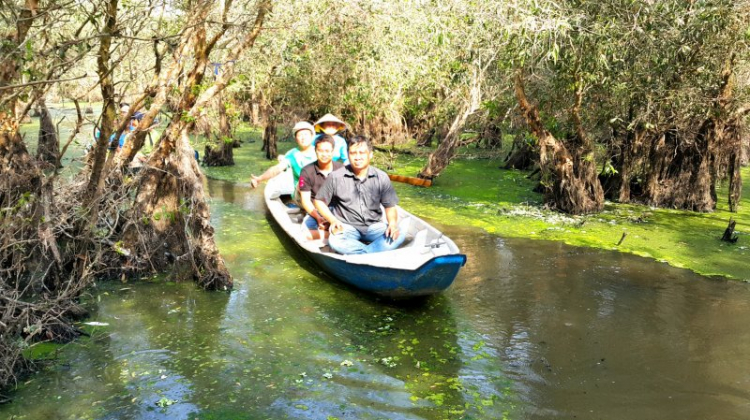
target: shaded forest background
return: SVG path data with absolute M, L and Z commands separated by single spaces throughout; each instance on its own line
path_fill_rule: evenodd
M 28 0 L 15 3 L 0 15 L 0 274 L 0 388 L 10 387 L 26 364 L 20 353 L 37 340 L 65 341 L 78 334 L 71 322 L 84 314 L 75 300 L 94 279 L 164 274 L 179 280 L 192 279 L 206 289 L 231 289 L 232 280 L 215 245 L 201 171 L 188 138 L 198 134 L 208 139 L 202 162 L 208 165 L 231 165 L 237 124 L 247 120 L 265 131 L 263 147 L 269 159 L 275 159 L 277 132 L 300 118 L 313 121 L 329 111 L 348 121 L 351 133 L 364 134 L 393 151 L 427 148 L 430 158 L 416 176 L 436 181 L 461 147 L 473 144 L 505 158 L 505 166 L 533 171 L 548 206 L 573 215 L 599 212 L 606 199 L 702 212 L 712 212 L 720 199 L 736 210 L 741 190 L 740 166 L 748 161 L 748 43 L 750 39 L 750 1 L 609 0 L 604 2 L 503 0 L 477 1 L 315 1 L 275 2 L 271 0 L 124 1 L 114 0 L 67 2 Z M 142 112 L 141 129 L 161 120 L 167 124 L 140 171 L 131 172 L 130 165 L 147 142 L 148 129 L 135 130 L 120 153 L 108 153 L 108 139 L 125 132 L 129 118 Z M 85 167 L 73 178 L 60 177 L 60 162 L 71 143 L 93 141 Z M 79 111 L 73 134 L 63 139 L 49 116 L 46 103 L 73 102 Z M 41 117 L 37 151 L 20 134 L 20 126 L 31 112 Z M 717 183 L 728 179 L 728 197 L 717 197 Z M 119 103 L 130 103 L 128 114 L 120 116 Z M 512 148 L 503 147 L 503 137 L 514 137 Z M 101 113 L 86 112 L 94 103 Z

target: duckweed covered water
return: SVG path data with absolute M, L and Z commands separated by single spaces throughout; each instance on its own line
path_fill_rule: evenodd
M 87 298 L 93 315 L 82 325 L 92 336 L 61 347 L 57 362 L 20 385 L 12 403 L 0 406 L 0 418 L 27 419 L 622 419 L 746 418 L 750 393 L 750 334 L 745 321 L 750 315 L 750 286 L 744 283 L 709 280 L 684 270 L 632 256 L 538 241 L 502 239 L 475 228 L 461 228 L 418 212 L 442 228 L 468 254 L 468 262 L 451 288 L 441 295 L 418 301 L 396 303 L 378 300 L 327 278 L 288 241 L 278 237 L 273 223 L 267 219 L 261 192 L 223 181 L 208 181 L 219 245 L 237 282 L 232 293 L 204 293 L 191 285 L 156 282 L 100 284 Z
M 102 284 L 86 298 L 93 316 L 80 326 L 92 335 L 57 349 L 57 362 L 19 385 L 13 403 L 0 406 L 0 418 L 25 419 L 559 419 L 706 418 L 745 419 L 750 398 L 750 336 L 744 322 L 750 314 L 750 288 L 744 283 L 713 280 L 637 257 L 546 242 L 512 239 L 508 236 L 536 237 L 607 248 L 619 240 L 622 229 L 630 233 L 622 248 L 707 272 L 750 278 L 750 269 L 740 263 L 745 249 L 714 243 L 725 223 L 723 203 L 715 215 L 697 215 L 633 206 L 607 206 L 610 213 L 575 219 L 538 210 L 539 201 L 524 173 L 506 170 L 487 178 L 498 162 L 490 160 L 453 162 L 436 187 L 428 190 L 397 185 L 404 206 L 446 230 L 470 259 L 449 291 L 431 299 L 399 304 L 378 300 L 328 279 L 290 244 L 267 218 L 260 191 L 249 190 L 242 182 L 271 164 L 257 159 L 256 144 L 248 143 L 236 155 L 236 168 L 211 168 L 211 176 L 229 181 L 208 181 L 219 245 L 237 282 L 232 293 L 205 293 L 190 284 L 136 283 Z M 395 161 L 395 172 L 412 174 L 423 164 L 418 158 Z M 27 352 L 45 358 L 56 356 L 51 346 L 40 346 Z M 746 205 L 738 216 L 741 237 L 748 213 Z

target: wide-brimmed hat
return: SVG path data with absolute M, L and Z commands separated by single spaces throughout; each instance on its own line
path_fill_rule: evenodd
M 297 132 L 303 130 L 308 130 L 312 133 L 314 134 L 315 133 L 315 129 L 312 124 L 306 121 L 299 121 L 301 122 L 297 122 L 293 128 L 293 133 L 295 136 Z
M 327 114 L 326 114 L 318 120 L 315 124 L 315 128 L 317 128 L 324 123 L 328 122 L 332 122 L 337 124 L 341 127 L 339 128 L 342 129 L 346 128 L 346 127 L 345 123 L 333 115 L 329 113 Z

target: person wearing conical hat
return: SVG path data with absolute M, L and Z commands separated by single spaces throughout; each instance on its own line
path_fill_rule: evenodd
M 293 172 L 294 184 L 296 186 L 298 182 L 302 168 L 311 163 L 316 161 L 317 157 L 313 144 L 314 126 L 306 121 L 301 121 L 296 123 L 293 129 L 294 136 L 298 146 L 290 150 L 284 155 L 279 158 L 279 163 L 268 169 L 260 176 L 251 175 L 251 184 L 252 188 L 256 188 L 261 182 L 272 178 L 284 171 L 291 168 Z
M 348 150 L 346 140 L 341 136 L 338 133 L 346 129 L 346 124 L 332 114 L 328 113 L 323 116 L 315 123 L 315 127 L 317 134 L 313 142 L 313 146 L 316 140 L 326 134 L 333 136 L 335 141 L 333 160 L 336 161 L 341 162 L 345 165 L 349 163 L 348 154 Z

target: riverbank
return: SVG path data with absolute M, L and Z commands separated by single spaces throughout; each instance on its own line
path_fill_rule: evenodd
M 527 179 L 528 172 L 499 169 L 502 160 L 490 158 L 490 153 L 472 147 L 461 150 L 458 158 L 436 179 L 430 189 L 398 184 L 397 189 L 402 205 L 419 216 L 449 224 L 474 226 L 500 236 L 564 242 L 570 245 L 606 249 L 643 256 L 709 276 L 718 276 L 750 282 L 750 273 L 746 262 L 750 252 L 750 183 L 745 182 L 739 212 L 731 214 L 726 203 L 726 184 L 719 189 L 719 203 L 715 212 L 705 214 L 674 210 L 652 208 L 648 206 L 607 202 L 602 213 L 584 216 L 572 216 L 544 209 L 541 195 L 532 191 L 536 181 Z M 263 158 L 259 134 L 245 130 L 239 134 L 243 139 L 253 141 L 234 151 L 236 166 L 224 168 L 204 168 L 209 177 L 243 183 L 248 182 L 251 173 L 258 175 L 273 164 Z M 375 152 L 375 165 L 381 168 L 393 167 L 392 173 L 414 176 L 424 164 L 425 156 L 412 154 Z M 730 244 L 719 241 L 731 217 L 736 221 L 737 244 Z M 288 141 L 279 143 L 280 154 L 290 149 L 294 143 Z M 750 168 L 743 168 L 743 179 L 750 179 Z

